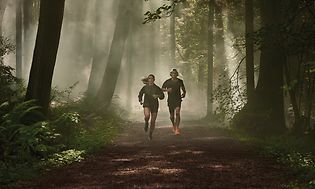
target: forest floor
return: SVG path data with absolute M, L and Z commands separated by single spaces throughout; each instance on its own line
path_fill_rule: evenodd
M 89 188 L 93 189 L 102 188 L 106 189 L 143 188 L 174 188 L 178 189 L 185 188 L 189 189 L 193 188 L 200 189 L 204 188 L 225 189 L 256 189 L 264 188 L 268 189 L 287 188 L 285 185 L 291 179 L 286 168 L 277 164 L 274 160 L 266 158 L 258 153 L 253 145 L 238 141 L 229 136 L 224 130 L 220 129 L 211 128 L 200 123 L 191 121 L 182 123 L 181 135 L 176 136 L 172 133 L 171 128 L 168 122 L 158 122 L 153 136 L 153 140 L 149 141 L 147 135 L 143 130 L 143 123 L 134 123 L 125 126 L 124 130 L 113 143 L 105 147 L 96 154 L 90 155 L 83 161 L 61 168 L 56 169 L 48 172 L 31 182 L 20 182 L 16 188 L 38 188 L 42 189 L 55 188 L 70 189 L 74 188 L 81 189 Z

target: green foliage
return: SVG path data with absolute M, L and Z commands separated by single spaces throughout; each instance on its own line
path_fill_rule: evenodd
M 178 3 L 184 2 L 187 0 L 171 0 L 173 1 L 168 5 L 164 4 L 155 10 L 154 12 L 148 11 L 144 14 L 145 16 L 143 23 L 144 24 L 154 21 L 158 19 L 161 19 L 162 17 L 166 17 L 170 16 L 173 12 L 175 7 Z M 147 0 L 146 0 L 144 1 L 149 1 Z
M 78 132 L 78 129 L 80 121 L 80 115 L 76 112 L 66 112 L 68 113 L 64 113 L 59 117 L 55 120 L 51 122 L 57 133 L 61 133 L 61 137 L 59 139 L 59 143 L 61 143 L 67 146 L 68 146 L 75 136 L 76 132 Z
M 246 102 L 246 91 L 239 86 L 237 85 L 232 87 L 228 87 L 221 85 L 219 85 L 214 92 L 214 99 L 217 101 L 218 105 L 216 108 L 215 113 L 217 116 L 218 114 L 220 118 L 223 122 L 226 119 L 231 120 L 237 112 L 239 112 L 244 106 Z
M 116 125 L 118 119 L 109 114 L 101 114 L 93 113 L 89 110 L 87 110 L 83 102 L 72 102 L 68 104 L 64 103 L 58 107 L 58 106 L 53 109 L 61 108 L 56 111 L 51 111 L 56 115 L 51 115 L 52 120 L 46 120 L 40 113 L 40 107 L 36 106 L 34 101 L 28 101 L 9 106 L 9 103 L 5 103 L 0 106 L 1 117 L 0 136 L 1 151 L 0 166 L 0 176 L 1 184 L 12 182 L 21 179 L 28 178 L 43 169 L 49 169 L 52 167 L 56 167 L 82 160 L 87 153 L 92 153 L 111 141 L 116 134 L 118 129 Z
M 72 103 L 73 103 L 73 98 L 71 98 L 72 92 L 75 87 L 80 83 L 78 81 L 64 90 L 60 90 L 56 87 L 52 88 L 51 93 L 50 101 L 52 106 L 61 106 L 66 104 L 68 105 Z
M 11 44 L 9 39 L 5 38 L 2 36 L 0 36 L 0 53 L 1 63 L 2 61 L 3 56 L 4 56 L 14 51 L 15 49 L 13 44 Z
M 268 157 L 275 159 L 280 163 L 289 168 L 288 174 L 292 174 L 298 179 L 290 181 L 291 188 L 302 189 L 310 189 L 315 187 L 315 152 L 314 147 L 315 141 L 312 135 L 285 135 L 274 137 L 259 138 L 236 131 L 234 134 L 238 139 L 249 141 L 257 145 L 258 147 L 257 151 L 261 152 L 263 154 Z
M 12 73 L 14 69 L 11 67 L 3 64 L 3 58 L 5 55 L 10 53 L 14 51 L 14 47 L 10 42 L 9 40 L 4 38 L 1 35 L 0 40 L 0 95 L 1 93 L 0 100 L 0 104 L 1 104 L 7 101 L 12 102 L 18 101 L 21 97 L 23 93 L 23 86 L 22 82 L 15 77 Z
M 83 156 L 85 153 L 85 151 L 81 151 L 73 149 L 69 149 L 71 150 L 68 150 L 53 154 L 47 161 L 46 164 L 50 166 L 57 167 L 59 167 L 65 165 L 70 164 L 74 162 L 79 162 L 84 159 Z
M 44 121 L 44 117 L 40 111 L 40 107 L 36 106 L 34 101 L 28 101 L 26 102 L 18 103 L 10 109 L 7 102 L 0 106 L 1 117 L 0 122 L 0 153 L 0 178 L 1 182 L 11 181 L 25 176 L 26 171 L 20 171 L 27 167 L 32 167 L 34 162 L 38 161 L 57 150 L 52 144 L 53 142 L 58 136 L 49 126 L 47 122 Z
M 48 149 L 44 143 L 56 137 L 53 135 L 51 130 L 47 127 L 47 123 L 41 121 L 35 120 L 30 120 L 29 117 L 35 117 L 39 118 L 39 116 L 43 117 L 40 112 L 38 106 L 36 106 L 34 101 L 29 101 L 18 104 L 12 110 L 5 114 L 1 116 L 0 136 L 1 146 L 1 160 L 5 160 L 24 161 L 32 156 L 36 156 L 43 155 Z

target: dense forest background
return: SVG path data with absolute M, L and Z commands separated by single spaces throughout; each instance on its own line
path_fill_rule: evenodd
M 55 157 L 62 157 L 63 162 L 71 161 L 87 151 L 91 151 L 111 140 L 121 123 L 127 120 L 141 120 L 142 109 L 137 100 L 138 91 L 142 86 L 141 78 L 153 73 L 159 86 L 168 78 L 171 68 L 177 68 L 186 85 L 187 93 L 182 109 L 184 118 L 220 123 L 219 125 L 241 131 L 256 137 L 274 136 L 279 139 L 284 136 L 293 136 L 293 141 L 307 140 L 305 157 L 312 159 L 308 145 L 313 144 L 315 135 L 314 95 L 315 89 L 315 48 L 314 43 L 315 1 L 308 0 L 153 0 L 0 0 L 0 32 L 1 36 L 0 51 L 1 60 L 0 69 L 0 158 L 1 180 L 8 182 L 20 177 L 16 172 L 30 166 L 39 168 L 58 163 Z M 161 117 L 167 117 L 166 102 L 161 102 Z M 100 140 L 92 140 L 98 134 Z

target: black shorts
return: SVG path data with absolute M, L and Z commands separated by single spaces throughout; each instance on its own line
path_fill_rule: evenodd
M 169 111 L 170 113 L 174 113 L 175 110 L 178 106 L 180 109 L 182 100 L 178 100 L 176 101 L 169 101 L 168 103 Z
M 151 113 L 158 113 L 159 104 L 154 104 L 156 103 L 148 104 L 150 103 L 146 104 L 143 104 L 143 107 L 145 107 L 149 108 Z

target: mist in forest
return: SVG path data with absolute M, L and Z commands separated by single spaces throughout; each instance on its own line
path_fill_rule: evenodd
M 169 73 L 172 67 L 177 68 L 180 74 L 179 78 L 183 79 L 187 90 L 187 94 L 182 103 L 183 119 L 185 119 L 185 115 L 190 115 L 197 119 L 202 118 L 206 113 L 206 86 L 198 87 L 195 75 L 197 74 L 196 66 L 197 62 L 191 65 L 189 60 L 184 60 L 177 47 L 175 53 L 175 63 L 171 62 L 170 55 L 171 48 L 170 39 L 170 18 L 163 18 L 150 23 L 142 24 L 145 12 L 155 10 L 162 5 L 170 2 L 161 0 L 151 1 L 146 1 L 138 0 L 141 7 L 134 10 L 130 15 L 136 19 L 131 23 L 132 28 L 128 35 L 125 45 L 120 71 L 113 99 L 113 103 L 118 105 L 127 112 L 131 119 L 142 120 L 142 108 L 139 103 L 137 96 L 139 91 L 144 84 L 140 80 L 150 74 L 154 74 L 156 78 L 155 82 L 160 88 L 166 79 L 170 78 Z M 101 1 L 95 0 L 67 0 L 65 5 L 64 16 L 59 46 L 53 79 L 53 83 L 52 87 L 57 87 L 58 90 L 64 90 L 72 86 L 72 97 L 76 99 L 82 97 L 86 92 L 88 87 L 93 61 L 97 55 L 101 53 L 101 60 L 102 64 L 99 67 L 95 83 L 98 88 L 102 81 L 112 40 L 113 38 L 118 12 L 118 3 L 112 0 Z M 224 29 L 225 33 L 221 34 L 224 41 L 224 45 L 215 47 L 215 86 L 220 85 L 221 82 L 226 83 L 233 74 L 243 54 L 233 47 L 233 42 L 235 33 Z M 32 26 L 27 29 L 27 35 L 24 34 L 23 55 L 23 79 L 27 81 L 31 64 L 38 22 L 32 22 Z M 10 38 L 14 43 L 15 37 L 15 5 L 13 1 L 9 1 L 9 5 L 4 17 L 4 36 Z M 167 95 L 166 98 L 160 102 L 160 115 L 168 120 Z M 15 55 L 11 54 L 5 58 L 5 63 L 15 67 Z M 223 27 L 227 27 L 228 23 L 226 10 L 222 11 Z M 175 24 L 175 30 L 181 30 L 182 24 Z M 182 19 L 179 13 L 175 20 L 178 22 Z M 224 64 L 221 64 L 222 58 L 226 59 Z M 215 108 L 219 106 L 215 101 L 214 103 Z M 242 28 L 239 24 L 237 30 Z M 224 79 L 219 75 L 225 75 Z M 203 77 L 205 82 L 207 77 Z M 236 84 L 233 82 L 231 87 Z M 240 33 L 244 31 L 237 31 Z

